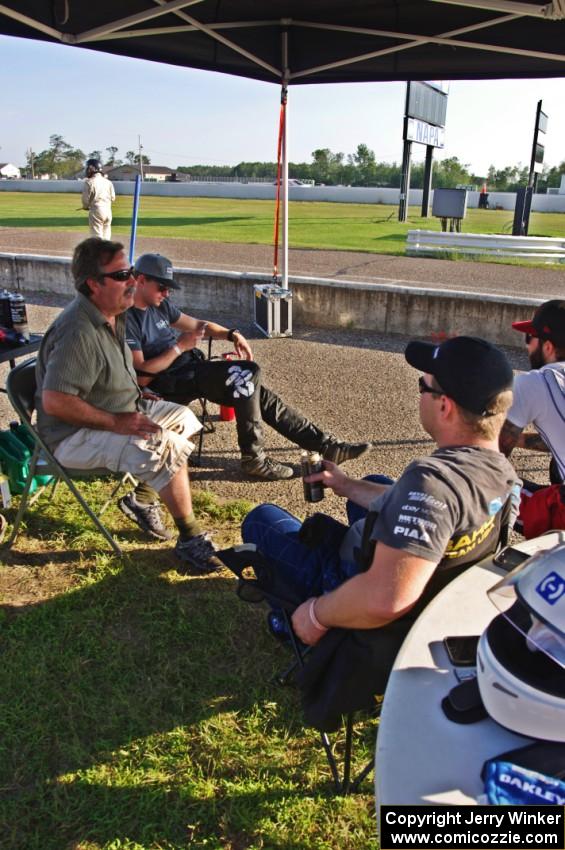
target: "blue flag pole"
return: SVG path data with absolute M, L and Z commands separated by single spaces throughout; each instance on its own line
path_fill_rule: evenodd
M 130 241 L 129 252 L 129 263 L 133 265 L 134 257 L 136 236 L 139 205 L 141 186 L 141 176 L 138 174 L 135 181 L 134 196 Z

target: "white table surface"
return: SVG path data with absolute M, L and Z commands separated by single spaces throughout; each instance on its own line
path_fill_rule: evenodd
M 485 760 L 505 751 L 525 744 L 532 740 L 508 732 L 489 718 L 466 726 L 449 721 L 441 709 L 441 701 L 458 682 L 443 645 L 446 635 L 479 635 L 497 612 L 485 593 L 505 574 L 489 560 L 469 569 L 445 588 L 422 613 L 407 636 L 397 658 L 386 689 L 376 747 L 375 782 L 377 805 L 416 805 L 427 804 L 474 805 L 484 788 L 479 774 Z M 521 543 L 515 547 L 532 554 L 541 548 L 548 548 L 565 541 L 565 532 L 554 532 L 539 538 Z

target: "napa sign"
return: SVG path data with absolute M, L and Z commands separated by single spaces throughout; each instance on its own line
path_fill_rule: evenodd
M 444 128 L 436 126 L 415 118 L 407 117 L 406 122 L 406 133 L 405 138 L 407 140 L 439 148 L 444 148 Z

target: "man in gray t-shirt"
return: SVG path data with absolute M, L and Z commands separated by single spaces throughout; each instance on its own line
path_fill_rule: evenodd
M 325 470 L 310 477 L 309 481 L 320 481 L 348 501 L 349 528 L 341 527 L 328 517 L 317 521 L 319 545 L 305 545 L 300 521 L 273 505 L 262 505 L 250 512 L 242 525 L 242 536 L 245 543 L 253 543 L 280 572 L 294 596 L 305 600 L 295 611 L 292 620 L 295 632 L 304 643 L 314 645 L 330 628 L 383 629 L 383 637 L 389 641 L 387 660 L 390 664 L 413 619 L 439 590 L 466 567 L 495 550 L 512 495 L 518 491 L 518 481 L 510 462 L 498 451 L 498 435 L 511 401 L 512 370 L 503 352 L 484 340 L 459 336 L 438 346 L 423 342 L 411 342 L 404 353 L 408 362 L 425 373 L 419 380 L 421 424 L 438 445 L 432 456 L 412 462 L 395 484 L 388 479 L 355 481 L 330 462 L 324 461 Z

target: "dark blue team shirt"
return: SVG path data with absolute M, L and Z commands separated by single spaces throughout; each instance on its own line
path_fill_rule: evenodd
M 126 315 L 126 341 L 131 350 L 141 350 L 145 359 L 149 360 L 169 349 L 176 343 L 178 333 L 170 326 L 179 320 L 182 312 L 167 299 L 164 299 L 159 307 L 150 306 L 145 309 L 140 309 L 134 306 L 128 309 Z

